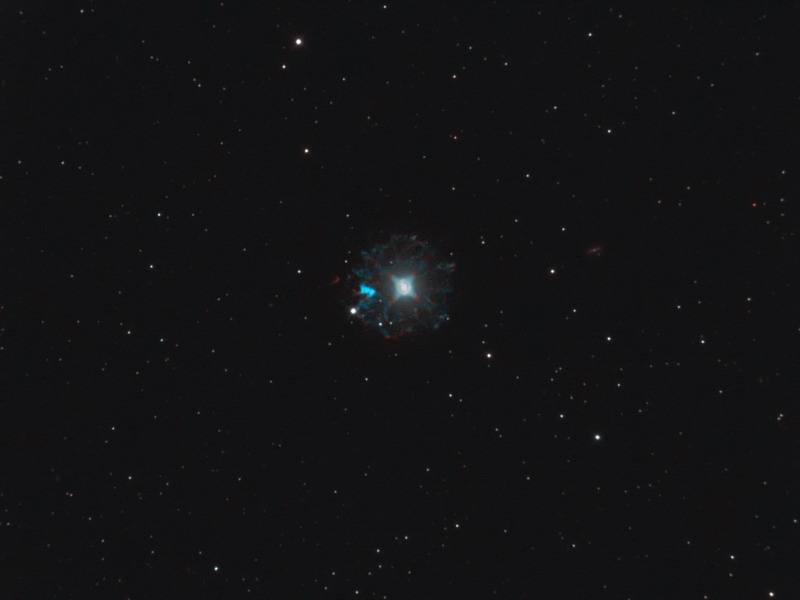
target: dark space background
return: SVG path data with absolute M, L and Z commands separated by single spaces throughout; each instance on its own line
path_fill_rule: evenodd
M 548 598 L 671 599 L 800 598 L 800 458 L 798 392 L 798 137 L 798 6 L 746 1 L 679 9 L 670 3 L 526 2 L 84 2 L 6 1 L 0 11 L 0 556 L 0 599 L 320 598 L 343 599 Z M 350 292 L 343 283 L 359 254 L 395 234 L 418 234 L 456 263 L 449 323 L 431 333 L 391 341 L 349 317 Z

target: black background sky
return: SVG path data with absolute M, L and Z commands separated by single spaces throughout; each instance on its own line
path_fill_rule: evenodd
M 0 11 L 0 237 L 2 244 L 0 299 L 0 595 L 3 599 L 318 598 L 510 598 L 711 599 L 800 597 L 800 495 L 796 364 L 799 332 L 797 280 L 798 92 L 797 10 L 755 1 L 680 8 L 663 3 L 531 2 L 236 2 L 6 2 Z M 419 235 L 456 264 L 449 322 L 426 335 L 390 340 L 349 317 L 350 293 L 343 282 L 360 253 L 395 234 Z

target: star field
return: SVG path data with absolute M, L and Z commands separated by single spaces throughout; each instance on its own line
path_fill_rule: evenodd
M 571 3 L 202 2 L 184 5 L 85 2 L 12 2 L 3 8 L 0 116 L 5 144 L 0 169 L 2 268 L 0 311 L 0 599 L 274 598 L 719 600 L 800 597 L 800 458 L 798 397 L 798 163 L 793 130 L 797 109 L 796 7 L 739 2 L 719 7 Z M 369 248 L 386 248 L 386 265 L 395 267 L 387 240 L 419 237 L 435 249 L 436 261 L 409 261 L 383 279 L 350 280 Z M 411 319 L 436 305 L 436 326 L 393 337 L 371 299 L 386 293 L 386 314 Z M 420 265 L 447 272 L 447 313 L 439 312 L 437 290 Z

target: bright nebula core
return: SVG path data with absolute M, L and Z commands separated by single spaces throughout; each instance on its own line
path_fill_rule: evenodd
M 388 339 L 425 330 L 435 329 L 449 319 L 446 300 L 452 289 L 450 279 L 455 267 L 453 263 L 439 258 L 431 247 L 414 235 L 395 235 L 386 243 L 377 245 L 370 250 L 361 252 L 362 262 L 354 268 L 349 281 L 356 302 L 349 305 L 349 312 L 353 317 L 378 330 Z
M 409 296 L 413 295 L 413 289 L 411 280 L 407 278 L 398 279 L 396 283 L 397 296 Z

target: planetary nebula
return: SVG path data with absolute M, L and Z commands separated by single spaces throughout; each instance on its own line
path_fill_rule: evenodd
M 367 325 L 376 329 L 387 338 L 395 338 L 411 333 L 438 328 L 441 324 L 449 319 L 446 304 L 447 297 L 452 290 L 451 277 L 455 266 L 452 262 L 438 258 L 431 247 L 414 235 L 394 235 L 386 242 L 361 253 L 361 263 L 354 268 L 350 278 L 355 300 L 351 301 L 350 314 Z

